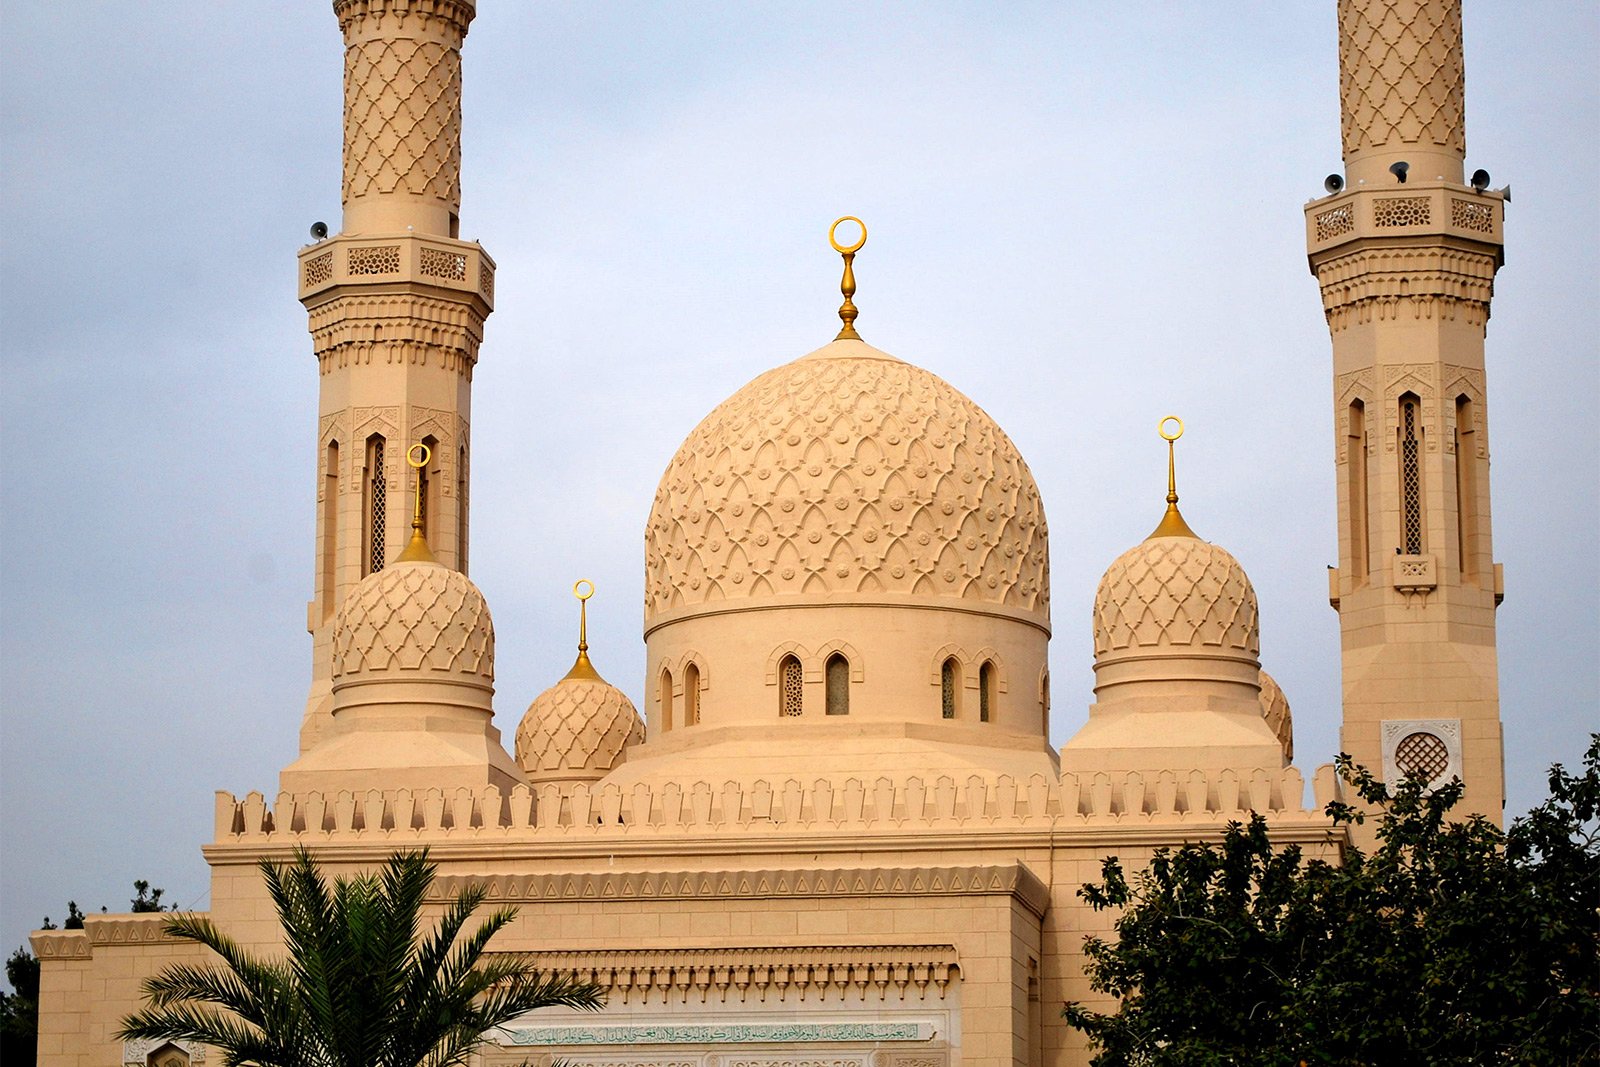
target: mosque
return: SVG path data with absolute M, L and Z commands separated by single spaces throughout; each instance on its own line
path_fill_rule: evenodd
M 312 680 L 294 759 L 274 796 L 217 794 L 210 917 L 246 947 L 271 950 L 279 931 L 255 864 L 305 845 L 334 873 L 369 868 L 397 849 L 430 848 L 444 894 L 474 882 L 520 914 L 494 945 L 599 983 L 608 997 L 599 1014 L 541 1009 L 504 1028 L 478 1062 L 663 1067 L 940 1067 L 1087 1063 L 1088 1051 L 1060 1017 L 1063 1001 L 1096 1001 L 1083 972 L 1083 936 L 1110 930 L 1075 894 L 1111 853 L 1131 863 L 1263 812 L 1276 841 L 1333 857 L 1344 839 L 1321 812 L 1341 788 L 1329 766 L 1315 770 L 1308 802 L 1286 696 L 1262 668 L 1256 597 L 1241 564 L 1182 518 L 1171 457 L 1183 424 L 1166 418 L 1170 477 L 1164 506 L 1151 494 L 1151 533 L 1109 564 L 1093 601 L 1095 682 L 1089 722 L 1058 751 L 1049 744 L 1051 606 L 1047 509 L 1025 461 L 1001 427 L 954 385 L 864 341 L 855 328 L 853 261 L 867 239 L 859 220 L 841 219 L 828 236 L 843 258 L 841 329 L 817 349 L 760 375 L 706 416 L 667 462 L 644 530 L 646 705 L 639 710 L 588 655 L 578 582 L 576 663 L 528 707 L 509 751 L 492 722 L 496 646 L 488 604 L 469 578 L 472 375 L 495 298 L 493 259 L 458 236 L 462 50 L 474 0 L 333 0 L 345 44 L 342 230 L 300 250 L 297 271 L 319 371 Z M 1504 806 L 1494 620 L 1503 585 L 1491 548 L 1484 341 L 1506 198 L 1465 169 L 1460 0 L 1338 0 L 1344 170 L 1305 210 L 1307 248 L 1330 333 L 1340 556 L 1327 590 L 1342 627 L 1343 747 L 1370 768 L 1464 780 L 1467 808 L 1499 820 Z M 204 955 L 164 938 L 160 915 L 118 915 L 32 937 L 42 968 L 41 1063 L 79 1067 L 186 1067 L 207 1062 L 206 1048 L 115 1040 L 119 1019 L 140 1004 L 139 982 L 165 964 Z

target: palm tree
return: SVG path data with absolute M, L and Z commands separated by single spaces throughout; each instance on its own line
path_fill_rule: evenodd
M 207 946 L 221 957 L 227 968 L 174 964 L 143 983 L 149 1006 L 125 1018 L 118 1038 L 191 1039 L 219 1049 L 224 1067 L 445 1067 L 463 1063 L 489 1031 L 534 1008 L 559 1005 L 594 1010 L 602 1003 L 598 986 L 535 971 L 524 956 L 498 954 L 483 958 L 488 941 L 515 917 L 516 908 L 502 907 L 464 937 L 461 930 L 487 893 L 481 885 L 465 889 L 447 906 L 439 925 L 424 938 L 418 938 L 419 915 L 438 868 L 422 853 L 397 853 L 380 872 L 336 881 L 332 893 L 309 854 L 301 849 L 288 867 L 264 859 L 260 865 L 284 930 L 287 956 L 267 960 L 248 953 L 203 915 L 176 914 L 165 925 L 170 936 Z

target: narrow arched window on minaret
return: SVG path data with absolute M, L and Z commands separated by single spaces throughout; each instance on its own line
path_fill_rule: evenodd
M 320 571 L 322 615 L 326 618 L 331 615 L 335 607 L 334 594 L 337 585 L 338 535 L 340 473 L 340 452 L 338 440 L 328 442 L 325 452 L 325 465 L 323 481 L 321 563 Z
M 386 556 L 386 505 L 387 487 L 384 467 L 386 441 L 382 435 L 374 434 L 367 439 L 363 478 L 363 549 L 362 570 L 363 576 L 384 570 Z
M 1408 555 L 1421 555 L 1424 544 L 1423 493 L 1420 451 L 1419 400 L 1414 394 L 1406 393 L 1399 398 L 1399 424 L 1398 431 L 1401 472 L 1403 552 Z
M 791 655 L 785 657 L 779 666 L 780 716 L 793 717 L 801 715 L 803 710 L 803 670 L 798 657 Z
M 440 543 L 436 517 L 439 513 L 438 499 L 442 469 L 442 461 L 439 453 L 437 437 L 428 434 L 421 442 L 426 448 L 429 462 L 418 470 L 418 482 L 417 491 L 420 499 L 424 538 L 435 544 Z
M 850 666 L 846 657 L 840 653 L 834 653 L 828 659 L 825 666 L 825 714 L 830 715 L 847 715 L 849 711 L 849 700 Z
M 1365 581 L 1370 565 L 1370 539 L 1365 404 L 1357 398 L 1349 404 L 1347 437 L 1346 472 L 1351 544 L 1350 558 L 1354 577 L 1358 583 Z
M 958 662 L 952 657 L 945 660 L 941 667 L 940 679 L 941 689 L 941 714 L 944 719 L 955 719 L 957 714 L 960 674 Z
M 992 661 L 985 661 L 981 666 L 979 672 L 979 716 L 980 722 L 990 722 L 993 707 L 996 676 L 996 670 Z
M 468 574 L 468 492 L 469 484 L 467 467 L 468 455 L 466 446 L 462 445 L 458 450 L 456 475 L 457 543 L 456 541 L 457 569 L 463 574 Z
M 1477 487 L 1476 468 L 1477 438 L 1474 427 L 1474 411 L 1471 399 L 1464 394 L 1458 396 L 1455 403 L 1454 449 L 1457 479 L 1457 513 L 1459 568 L 1461 574 L 1468 579 L 1475 579 L 1478 572 L 1476 535 L 1477 519 Z

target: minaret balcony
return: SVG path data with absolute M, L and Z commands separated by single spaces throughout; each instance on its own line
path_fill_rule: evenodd
M 493 309 L 495 263 L 479 245 L 434 235 L 422 235 L 408 232 L 395 234 L 337 235 L 299 250 L 298 296 L 302 302 L 342 286 L 374 284 L 407 288 L 423 287 L 453 291 L 482 301 L 484 315 Z
M 1309 202 L 1305 208 L 1307 249 L 1312 256 L 1359 240 L 1445 235 L 1496 247 L 1503 244 L 1504 193 L 1500 191 L 1479 192 L 1471 187 L 1445 182 L 1414 182 L 1377 187 L 1361 186 Z

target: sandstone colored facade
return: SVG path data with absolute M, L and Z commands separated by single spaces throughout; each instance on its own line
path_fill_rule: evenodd
M 858 338 L 849 312 L 836 339 L 757 378 L 704 418 L 667 465 L 645 531 L 647 673 L 643 711 L 602 678 L 581 635 L 574 669 L 531 704 L 509 753 L 492 722 L 495 638 L 488 605 L 468 577 L 471 377 L 494 298 L 494 263 L 479 245 L 458 240 L 461 48 L 474 13 L 472 0 L 334 0 L 346 47 L 343 230 L 300 251 L 299 276 L 320 373 L 312 680 L 296 758 L 273 796 L 216 794 L 211 917 L 243 944 L 270 951 L 281 937 L 255 864 L 305 845 L 335 874 L 372 867 L 395 850 L 427 846 L 443 869 L 439 893 L 476 881 L 521 912 L 495 946 L 595 980 L 609 992 L 600 1015 L 538 1011 L 503 1030 L 481 1062 L 661 1067 L 937 1067 L 1086 1063 L 1087 1052 L 1059 1016 L 1064 1000 L 1095 1000 L 1083 972 L 1082 938 L 1110 927 L 1075 897 L 1110 853 L 1137 867 L 1156 849 L 1218 836 L 1229 821 L 1266 813 L 1276 840 L 1333 859 L 1344 838 L 1320 813 L 1339 786 L 1326 765 L 1308 783 L 1294 764 L 1290 702 L 1263 668 L 1255 592 L 1236 558 L 1187 528 L 1172 485 L 1155 531 L 1110 564 L 1094 600 L 1095 698 L 1088 724 L 1058 752 L 1048 742 L 1049 544 L 1044 502 L 1023 458 L 998 424 L 953 385 Z M 1339 0 L 1346 185 L 1306 207 L 1307 245 L 1332 335 L 1341 559 L 1328 590 L 1344 629 L 1344 746 L 1369 767 L 1463 777 L 1470 808 L 1498 819 L 1504 806 L 1493 624 L 1503 582 L 1491 553 L 1483 337 L 1501 245 L 1503 197 L 1463 181 L 1464 113 L 1458 0 Z M 80 1067 L 205 1064 L 207 1049 L 115 1040 L 146 975 L 200 952 L 164 939 L 158 916 L 89 916 L 82 931 L 42 931 L 42 1063 Z

